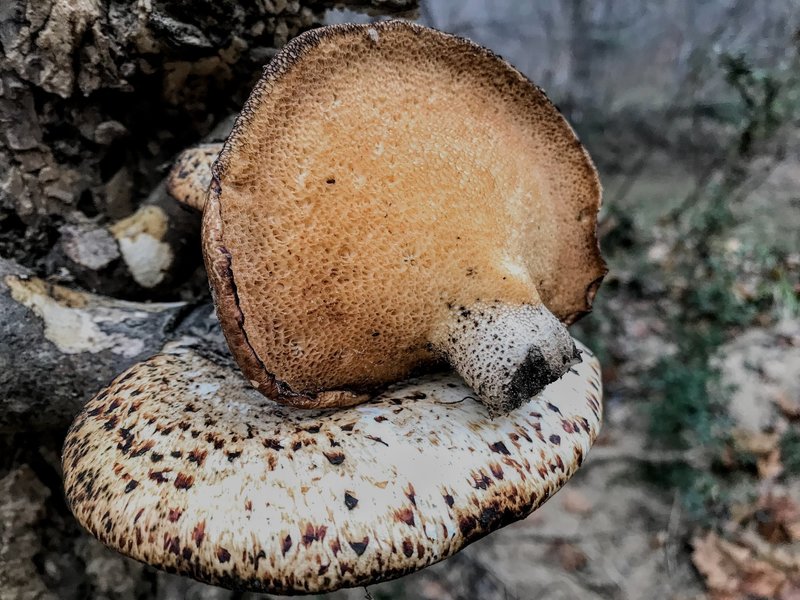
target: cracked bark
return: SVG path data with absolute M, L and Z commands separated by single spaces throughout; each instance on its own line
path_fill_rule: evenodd
M 194 309 L 188 304 L 209 301 L 199 244 L 199 216 L 171 200 L 162 181 L 177 153 L 200 139 L 223 140 L 262 65 L 291 37 L 319 23 L 331 2 L 271 0 L 243 4 L 230 0 L 191 6 L 174 0 L 132 3 L 115 0 L 12 0 L 0 6 L 0 334 L 0 431 L 64 428 L 81 404 L 123 369 L 185 332 L 175 322 L 210 310 L 206 307 Z M 379 0 L 336 3 L 384 13 L 413 9 L 415 0 Z
M 233 0 L 189 4 L 175 0 L 145 2 L 78 0 L 6 0 L 0 6 L 0 256 L 17 260 L 40 276 L 54 276 L 96 291 L 133 299 L 176 299 L 182 282 L 200 265 L 199 251 L 188 260 L 165 263 L 163 277 L 137 277 L 102 229 L 135 213 L 166 173 L 176 154 L 210 133 L 225 116 L 238 111 L 264 64 L 292 36 L 321 23 L 326 8 L 334 4 L 387 13 L 413 9 L 416 0 L 384 0 L 341 2 L 314 0 L 266 0 L 239 3 Z M 76 263 L 76 245 L 93 247 L 97 256 L 90 265 Z

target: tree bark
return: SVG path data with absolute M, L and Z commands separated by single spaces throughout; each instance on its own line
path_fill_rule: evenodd
M 288 39 L 320 23 L 331 2 L 273 0 L 184 3 L 179 1 L 11 0 L 0 5 L 0 334 L 0 431 L 64 428 L 81 404 L 119 372 L 182 334 L 187 322 L 210 317 L 209 299 L 199 245 L 199 214 L 179 206 L 167 193 L 162 181 L 177 153 L 201 139 L 223 140 L 261 68 Z M 336 3 L 384 13 L 413 9 L 415 0 L 379 0 Z
M 153 286 L 143 285 L 113 253 L 112 243 L 96 230 L 133 214 L 165 175 L 175 154 L 207 135 L 224 116 L 238 112 L 261 68 L 289 38 L 320 23 L 331 1 L 276 0 L 182 2 L 178 0 L 125 1 L 67 0 L 5 0 L 0 6 L 0 256 L 14 259 L 40 276 L 56 276 L 100 292 L 135 299 L 177 299 L 181 278 L 168 276 Z M 77 237 L 92 238 L 108 262 L 89 273 L 58 248 Z M 377 0 L 335 3 L 388 12 L 413 9 L 416 0 Z M 175 270 L 186 276 L 194 271 L 185 264 Z

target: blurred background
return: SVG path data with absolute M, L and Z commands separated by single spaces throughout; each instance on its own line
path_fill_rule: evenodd
M 565 489 L 533 515 L 472 545 L 448 561 L 397 581 L 330 594 L 325 599 L 479 599 L 800 598 L 800 130 L 800 4 L 791 0 L 551 0 L 533 1 L 377 0 L 335 10 L 322 1 L 198 2 L 191 10 L 168 0 L 128 6 L 124 3 L 8 0 L 0 9 L 0 251 L 6 269 L 119 300 L 199 302 L 207 298 L 193 216 L 173 212 L 160 182 L 177 152 L 202 139 L 220 139 L 249 91 L 259 69 L 287 39 L 314 25 L 401 16 L 472 39 L 502 55 L 544 89 L 571 122 L 598 166 L 605 192 L 599 232 L 610 270 L 591 314 L 574 327 L 574 333 L 599 353 L 605 371 L 605 427 L 586 463 Z M 16 380 L 8 348 L 0 339 L 0 426 L 0 598 L 216 599 L 256 598 L 156 572 L 106 549 L 78 529 L 62 499 L 58 455 L 68 417 L 100 385 L 78 381 L 68 400 L 57 395 L 68 383 L 45 377 L 46 394 Z M 159 273 L 142 273 L 126 252 L 148 206 L 165 210 L 169 231 Z

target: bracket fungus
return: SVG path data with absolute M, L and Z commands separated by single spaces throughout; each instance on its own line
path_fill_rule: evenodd
M 396 578 L 447 558 L 471 542 L 530 513 L 560 488 L 582 463 L 598 431 L 601 415 L 599 363 L 584 349 L 582 362 L 524 406 L 494 420 L 471 396 L 471 390 L 454 374 L 428 375 L 390 388 L 371 402 L 346 409 L 304 410 L 279 404 L 263 397 L 219 356 L 176 345 L 128 370 L 86 405 L 67 436 L 63 457 L 66 493 L 70 507 L 81 524 L 111 548 L 162 569 L 228 587 L 287 594 L 320 592 Z
M 400 20 L 363 25 L 330 26 L 305 33 L 288 44 L 265 69 L 212 168 L 207 198 L 202 193 L 209 180 L 207 166 L 219 147 L 201 147 L 183 155 L 172 175 L 172 193 L 192 206 L 203 207 L 203 249 L 218 314 L 233 355 L 247 378 L 266 396 L 299 407 L 337 407 L 360 403 L 388 384 L 447 360 L 494 413 L 509 411 L 564 374 L 576 358 L 575 347 L 564 325 L 588 311 L 605 270 L 595 233 L 602 192 L 594 165 L 571 128 L 543 92 L 504 60 L 470 41 Z
M 602 410 L 599 365 L 590 351 L 573 340 L 564 327 L 588 310 L 605 270 L 595 233 L 601 191 L 596 172 L 575 134 L 541 90 L 496 55 L 468 41 L 400 20 L 364 25 L 331 26 L 307 32 L 289 43 L 267 66 L 226 143 L 187 150 L 173 170 L 168 188 L 175 197 L 203 211 L 203 251 L 222 331 L 244 379 L 215 344 L 186 340 L 168 344 L 161 353 L 130 368 L 88 403 L 67 434 L 63 458 L 67 499 L 79 522 L 107 545 L 144 562 L 214 584 L 275 593 L 316 593 L 398 577 L 448 557 L 476 539 L 529 514 L 562 486 L 580 466 L 599 430 Z M 435 372 L 447 361 L 457 373 Z

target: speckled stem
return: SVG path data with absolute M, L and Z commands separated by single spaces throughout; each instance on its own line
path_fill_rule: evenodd
M 434 331 L 432 343 L 477 394 L 480 401 L 486 405 L 492 415 L 504 414 L 526 402 L 550 383 L 560 378 L 579 358 L 579 353 L 565 326 L 544 305 L 511 305 L 503 303 L 481 303 L 466 307 L 455 307 L 451 312 L 448 320 Z

